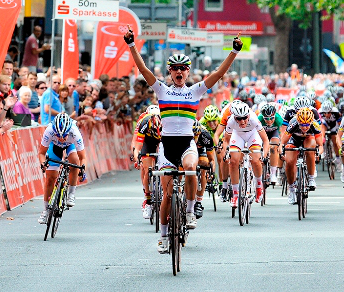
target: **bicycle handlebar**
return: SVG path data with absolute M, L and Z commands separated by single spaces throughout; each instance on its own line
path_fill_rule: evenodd
M 41 166 L 42 170 L 48 166 L 49 162 L 52 162 L 57 163 L 66 167 L 71 167 L 80 169 L 82 171 L 86 170 L 85 169 L 85 165 L 80 166 L 75 164 L 70 163 L 67 161 L 61 161 L 53 159 L 52 159 L 48 156 L 46 156 L 46 158 L 45 162 Z

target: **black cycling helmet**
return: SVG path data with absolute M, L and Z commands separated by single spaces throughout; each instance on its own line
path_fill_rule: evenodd
M 194 122 L 193 126 L 193 130 L 194 136 L 200 135 L 201 131 L 201 126 L 200 122 L 196 119 Z
M 271 117 L 275 116 L 276 110 L 275 106 L 274 106 L 271 104 L 266 104 L 262 107 L 261 111 L 261 115 L 262 113 L 263 117 Z

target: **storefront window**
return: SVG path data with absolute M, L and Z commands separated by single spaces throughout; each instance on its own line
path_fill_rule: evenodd
M 205 11 L 223 11 L 223 0 L 205 0 Z

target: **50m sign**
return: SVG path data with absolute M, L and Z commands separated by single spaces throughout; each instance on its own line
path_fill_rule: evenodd
M 119 14 L 119 1 L 107 0 L 55 0 L 55 19 L 71 19 L 80 20 L 103 21 L 109 21 L 118 22 Z

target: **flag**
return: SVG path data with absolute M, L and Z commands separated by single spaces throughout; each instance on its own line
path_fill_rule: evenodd
M 77 34 L 77 24 L 75 20 L 63 20 L 62 50 L 63 52 L 62 55 L 61 68 L 62 76 L 63 84 L 67 78 L 73 78 L 78 79 L 79 59 L 78 37 Z
M 336 73 L 344 73 L 344 61 L 336 54 L 334 52 L 327 49 L 323 49 L 323 50 L 328 57 L 330 58 L 336 69 Z
M 125 7 L 119 7 L 119 22 L 99 22 L 94 32 L 93 44 L 95 45 L 95 49 L 92 52 L 92 74 L 94 78 L 98 78 L 102 74 L 107 74 L 117 66 L 116 64 L 125 52 L 128 51 L 128 47 L 123 38 L 128 29 L 126 25 L 130 24 L 135 36 L 141 35 L 141 26 L 140 21 L 136 14 L 131 10 Z M 128 55 L 124 55 L 122 59 L 128 59 Z M 138 45 L 138 40 L 135 41 Z
M 0 37 L 1 41 L 0 54 L 0 64 L 2 65 L 4 61 L 7 54 L 8 48 L 10 44 L 14 28 L 18 18 L 19 12 L 20 14 L 22 0 L 8 0 L 6 1 L 0 1 L 0 20 L 1 18 L 0 27 Z

